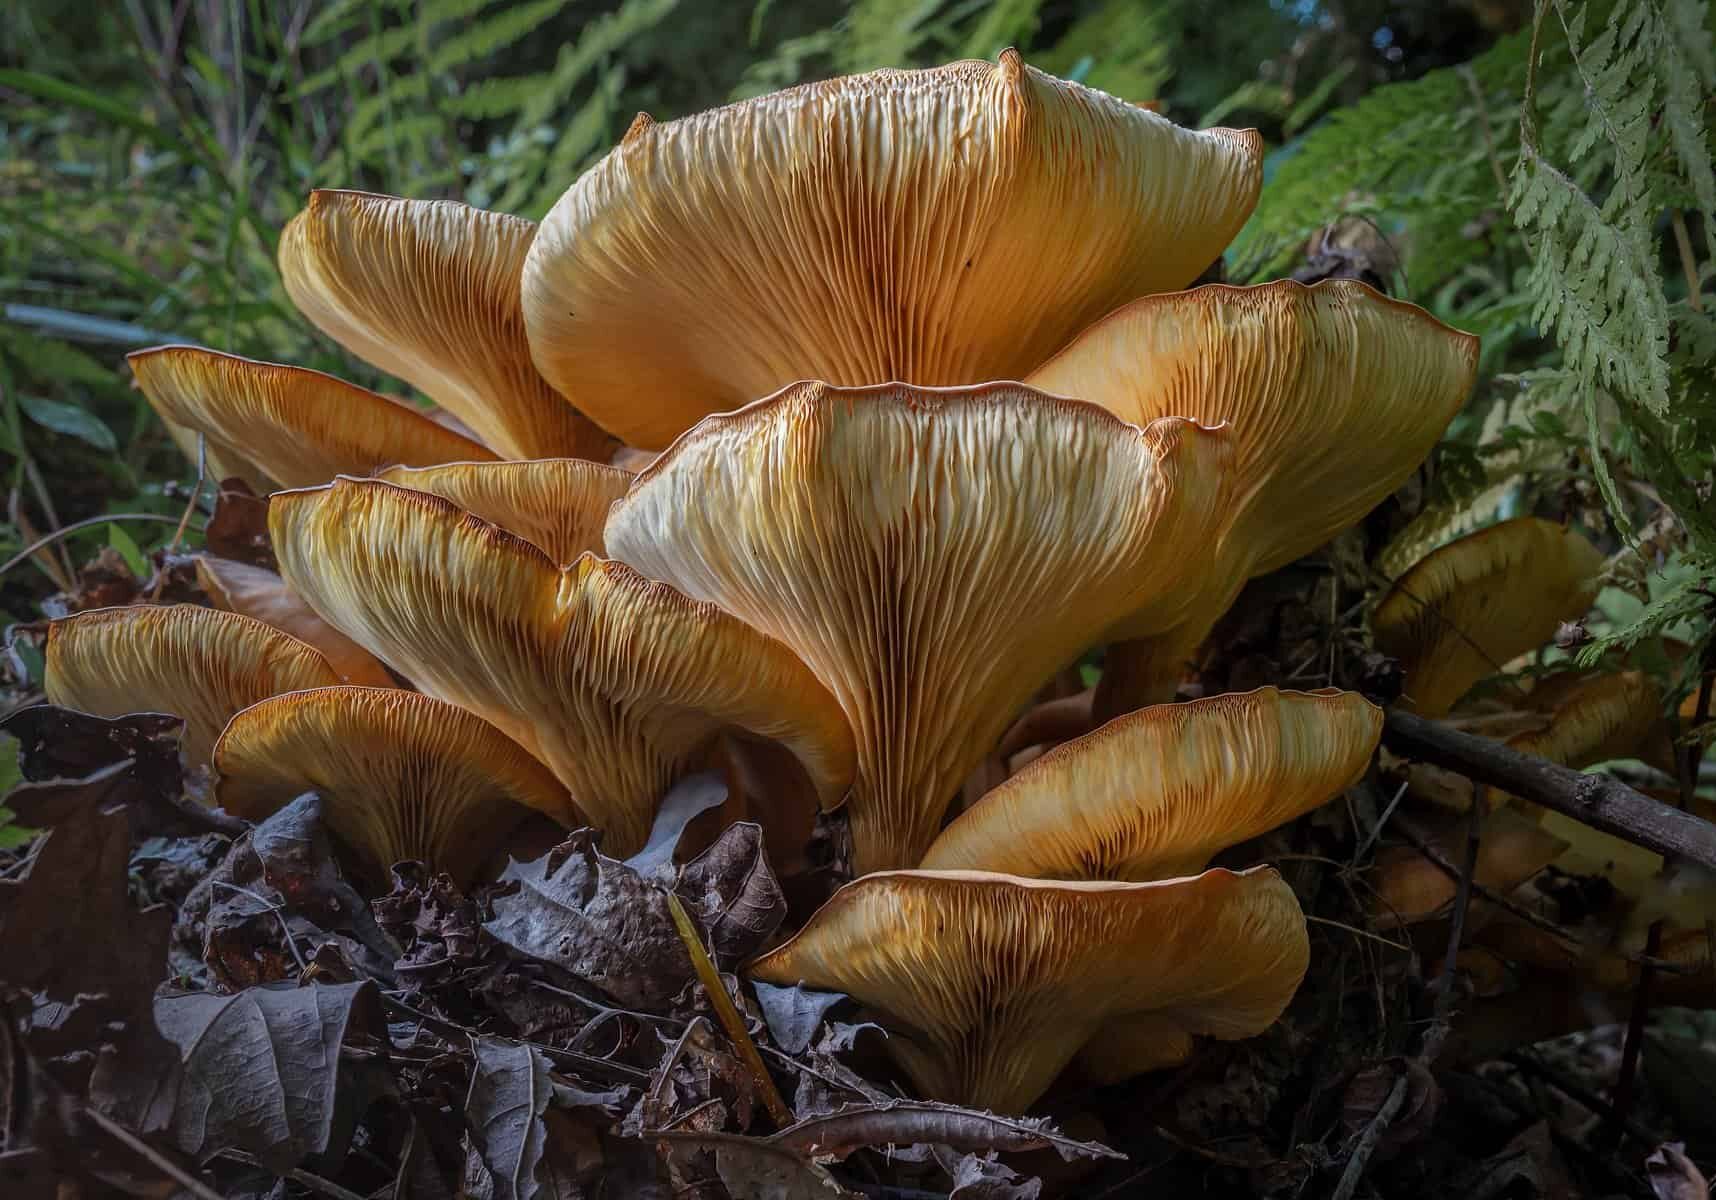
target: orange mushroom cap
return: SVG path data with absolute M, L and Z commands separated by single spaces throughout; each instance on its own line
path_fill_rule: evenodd
M 289 691 L 340 684 L 340 677 L 320 652 L 296 638 L 250 617 L 189 604 L 166 606 L 143 605 L 97 609 L 53 621 L 48 628 L 44 690 L 52 703 L 108 718 L 144 711 L 164 712 L 185 718 L 180 750 L 188 763 L 205 764 L 221 729 L 235 713 L 263 699 Z
M 277 494 L 270 503 L 270 530 L 286 581 L 329 622 L 430 694 L 479 714 L 550 766 L 582 811 L 607 832 L 606 852 L 624 857 L 644 844 L 660 796 L 724 727 L 735 726 L 785 744 L 801 761 L 825 805 L 838 804 L 852 772 L 852 736 L 834 699 L 788 649 L 711 605 L 698 603 L 619 564 L 587 555 L 560 569 L 538 548 L 434 495 L 375 480 L 341 479 L 325 487 Z
M 920 864 L 924 870 L 991 870 L 1033 878 L 1149 880 L 1202 870 L 1214 853 L 1267 831 L 1321 805 L 1363 775 L 1380 737 L 1382 712 L 1354 692 L 1282 692 L 1272 687 L 1181 704 L 1153 706 L 1124 716 L 1037 759 L 981 799 L 942 831 Z
M 353 191 L 316 190 L 282 234 L 278 251 L 282 281 L 295 306 L 326 334 L 364 360 L 415 386 L 475 432 L 486 444 L 507 458 L 562 456 L 606 459 L 613 441 L 543 380 L 531 362 L 520 304 L 520 283 L 525 257 L 536 232 L 534 222 L 449 201 L 420 201 Z
M 1213 869 L 1195 877 L 1145 883 L 1040 881 L 984 872 L 893 871 L 865 876 L 841 888 L 792 939 L 749 965 L 748 975 L 766 982 L 845 992 L 877 1012 L 889 1035 L 887 1046 L 926 1097 L 1010 1113 L 1028 1107 L 1100 1028 L 1120 1022 L 1128 1029 L 1128 1058 L 1134 1062 L 1167 1061 L 1184 1054 L 1192 1034 L 1235 1040 L 1262 1032 L 1279 1017 L 1302 981 L 1310 953 L 1303 916 L 1291 890 L 1271 867 L 1239 873 Z
M 267 569 L 203 553 L 195 559 L 198 583 L 216 607 L 259 620 L 317 649 L 346 683 L 370 687 L 394 687 L 394 681 L 381 662 L 319 617 L 303 600 L 294 594 L 279 575 Z
M 610 554 L 700 599 L 711 601 L 792 647 L 838 698 L 857 738 L 858 764 L 850 810 L 857 872 L 916 864 L 933 838 L 960 783 L 1036 689 L 1124 614 L 1157 608 L 1166 624 L 1180 617 L 1201 583 L 1225 458 L 1224 435 L 1182 420 L 1161 421 L 1141 430 L 1097 408 L 1004 383 L 956 390 L 892 386 L 845 389 L 805 382 L 734 413 L 708 418 L 644 471 L 611 512 L 605 535 Z
M 415 465 L 494 458 L 488 450 L 400 402 L 313 370 L 257 361 L 189 346 L 166 346 L 127 355 L 136 379 L 157 412 L 171 424 L 206 434 L 218 449 L 229 449 L 286 487 L 321 484 L 341 473 L 363 474 L 400 463 Z
M 816 378 L 851 386 L 898 380 L 931 387 L 1020 378 L 1093 320 L 1138 295 L 1185 286 L 1216 259 L 1256 205 L 1263 147 L 1256 131 L 1188 130 L 1109 95 L 1035 71 L 1007 50 L 997 63 L 963 61 L 931 70 L 883 70 L 797 87 L 660 125 L 641 116 L 614 150 L 570 187 L 542 224 L 524 268 L 523 305 L 532 353 L 545 378 L 629 445 L 659 449 L 708 413 L 730 410 L 797 380 Z
M 234 715 L 214 747 L 218 802 L 234 814 L 257 822 L 308 790 L 322 794 L 324 818 L 339 837 L 362 854 L 378 879 L 396 862 L 415 859 L 465 882 L 532 808 L 570 827 L 579 816 L 550 770 L 498 730 L 468 712 L 425 695 L 397 690 L 345 686 L 304 690 L 266 699 Z

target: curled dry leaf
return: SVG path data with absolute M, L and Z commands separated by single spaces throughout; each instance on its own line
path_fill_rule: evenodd
M 234 477 L 221 480 L 213 512 L 204 530 L 204 543 L 209 552 L 220 557 L 275 572 L 278 568 L 268 530 L 268 501 L 257 495 L 242 478 Z
M 675 890 L 693 917 L 703 926 L 712 955 L 719 966 L 732 967 L 760 949 L 776 931 L 788 912 L 785 898 L 767 858 L 760 826 L 742 821 L 729 827 L 712 846 L 683 868 Z
M 1686 1156 L 1684 1143 L 1671 1142 L 1660 1145 L 1645 1161 L 1646 1170 L 1653 1191 L 1659 1200 L 1705 1200 L 1710 1194 L 1709 1184 L 1696 1165 Z
M 701 1150 L 713 1156 L 716 1174 L 734 1200 L 857 1200 L 859 1194 L 840 1185 L 824 1168 L 792 1151 L 774 1144 L 772 1139 L 749 1138 L 731 1134 L 670 1132 L 654 1135 L 678 1162 Z
M 500 881 L 518 883 L 515 894 L 495 898 L 494 917 L 484 927 L 498 940 L 527 957 L 549 962 L 604 990 L 622 1004 L 650 1011 L 661 1011 L 692 976 L 683 942 L 675 931 L 663 895 L 627 864 L 600 854 L 592 830 L 578 830 L 543 857 L 527 863 L 510 862 Z
M 539 1175 L 546 1142 L 546 1129 L 543 1118 L 552 1097 L 548 1059 L 532 1045 L 491 1037 L 480 1037 L 473 1046 L 474 1066 L 464 1107 L 469 1136 L 492 1180 L 494 1200 L 533 1200 L 543 1190 Z
M 799 1055 L 808 1049 L 827 1012 L 846 998 L 845 994 L 834 992 L 818 992 L 797 986 L 777 986 L 758 980 L 753 984 L 758 1002 L 771 1036 L 778 1048 L 789 1054 Z
M 178 1047 L 184 1070 L 172 1130 L 180 1149 L 201 1159 L 226 1149 L 245 1150 L 279 1173 L 309 1159 L 336 1164 L 344 1156 L 354 1127 L 377 1087 L 372 1071 L 344 1061 L 347 1044 L 362 1037 L 386 1038 L 376 985 L 367 981 L 331 986 L 260 986 L 232 995 L 184 993 L 162 995 L 155 1003 L 155 1019 L 163 1034 Z
M 868 1105 L 849 1106 L 832 1113 L 801 1121 L 769 1138 L 770 1143 L 821 1159 L 842 1160 L 858 1149 L 873 1146 L 925 1144 L 948 1146 L 960 1151 L 1007 1152 L 1053 1149 L 1065 1160 L 1125 1157 L 1108 1146 L 1066 1137 L 1046 1118 L 1010 1117 L 935 1102 L 902 1100 Z

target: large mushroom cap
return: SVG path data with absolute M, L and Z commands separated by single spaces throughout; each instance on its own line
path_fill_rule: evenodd
M 1170 415 L 1233 425 L 1234 465 L 1222 555 L 1232 563 L 1232 586 L 1252 575 L 1268 573 L 1316 549 L 1362 517 L 1404 482 L 1433 447 L 1472 389 L 1479 339 L 1446 326 L 1415 305 L 1393 300 L 1354 280 L 1327 280 L 1311 286 L 1284 280 L 1253 287 L 1211 285 L 1179 293 L 1144 297 L 1103 318 L 1025 380 L 1032 387 L 1097 403 L 1134 424 Z
M 396 861 L 419 860 L 464 882 L 531 808 L 570 826 L 578 819 L 565 792 L 548 768 L 495 728 L 466 711 L 424 695 L 397 690 L 345 686 L 294 692 L 259 702 L 234 716 L 214 748 L 218 803 L 238 816 L 257 822 L 308 790 L 324 796 L 324 815 L 337 835 L 366 858 L 380 878 Z
M 612 503 L 624 494 L 633 477 L 631 471 L 582 459 L 562 458 L 508 462 L 452 463 L 439 466 L 393 468 L 376 476 L 400 486 L 441 496 L 460 507 L 532 542 L 558 564 L 569 563 L 585 552 L 603 553 L 602 530 Z
M 1297 989 L 1308 964 L 1308 942 L 1302 913 L 1292 891 L 1271 867 L 1239 873 L 1213 869 L 1195 877 L 1148 883 L 1046 882 L 982 872 L 897 871 L 865 876 L 843 887 L 793 939 L 749 965 L 748 974 L 766 982 L 845 992 L 880 1013 L 890 1035 L 887 1044 L 925 1096 L 1008 1113 L 1030 1105 L 1101 1026 L 1122 1021 L 1139 1036 L 1128 1047 L 1136 1061 L 1147 1061 L 1145 1029 L 1154 1028 L 1165 1061 L 1184 1052 L 1189 1034 L 1234 1039 L 1257 1035 L 1277 1019 Z
M 1020 378 L 1093 320 L 1138 295 L 1185 286 L 1218 257 L 1254 207 L 1260 185 L 1262 143 L 1255 131 L 1189 131 L 1137 106 L 1030 69 L 1010 50 L 997 63 L 960 62 L 927 71 L 885 70 L 798 87 L 660 125 L 640 117 L 619 146 L 569 188 L 542 225 L 525 265 L 523 295 L 531 349 L 543 376 L 629 445 L 658 449 L 707 413 L 729 410 L 799 379 L 818 378 L 852 386 L 895 380 L 934 386 Z
M 1142 431 L 1089 404 L 1052 398 L 1011 383 L 961 389 L 921 389 L 900 385 L 847 389 L 806 382 L 732 414 L 708 418 L 644 471 L 610 515 L 605 537 L 610 554 L 698 598 L 711 601 L 792 647 L 840 700 L 858 741 L 858 765 L 850 811 L 858 873 L 917 863 L 961 782 L 1036 688 L 1123 615 L 1157 608 L 1165 624 L 1179 618 L 1205 572 L 1225 452 L 1224 435 L 1181 420 L 1156 422 Z
M 826 806 L 839 803 L 852 770 L 852 736 L 834 699 L 788 649 L 711 605 L 699 603 L 624 566 L 587 555 L 560 569 L 536 547 L 434 495 L 374 480 L 340 479 L 327 487 L 277 494 L 269 504 L 272 536 L 285 578 L 322 616 L 428 693 L 478 713 L 551 767 L 582 811 L 607 833 L 606 851 L 622 857 L 642 846 L 662 792 L 720 730 L 731 725 L 782 743 L 798 756 Z
M 322 484 L 340 473 L 363 474 L 397 464 L 417 465 L 494 458 L 487 449 L 404 404 L 314 370 L 261 362 L 195 347 L 169 346 L 130 353 L 128 360 L 139 384 L 157 412 L 168 422 L 206 434 L 218 448 L 229 448 L 286 487 Z
M 1543 718 L 1506 739 L 1511 747 L 1570 767 L 1581 768 L 1613 759 L 1641 757 L 1671 771 L 1674 767 L 1672 747 L 1663 715 L 1663 696 L 1657 684 L 1642 670 L 1626 670 L 1587 675 L 1570 672 L 1538 680 L 1527 698 L 1527 706 Z
M 1540 518 L 1526 517 L 1506 521 L 1453 541 L 1425 557 L 1398 579 L 1376 608 L 1371 624 L 1379 649 L 1401 660 L 1407 678 L 1402 702 L 1425 716 L 1442 716 L 1473 685 L 1515 657 L 1545 644 L 1562 621 L 1580 618 L 1594 600 L 1604 556 L 1579 533 Z
M 613 441 L 544 381 L 532 365 L 520 304 L 520 283 L 526 254 L 537 230 L 533 222 L 448 201 L 419 201 L 352 191 L 317 190 L 281 235 L 279 261 L 283 283 L 294 304 L 320 329 L 360 358 L 415 386 L 477 433 L 485 443 L 509 459 L 551 456 L 606 457 Z
M 1354 692 L 1280 692 L 1272 687 L 1181 704 L 1155 706 L 1128 714 L 1039 758 L 979 800 L 941 833 L 920 864 L 923 869 L 995 871 L 1035 878 L 1148 880 L 1196 872 L 1219 850 L 1263 833 L 1327 801 L 1362 775 L 1380 736 L 1382 712 Z
M 195 559 L 198 584 L 217 608 L 255 618 L 294 637 L 319 651 L 345 683 L 369 687 L 392 687 L 395 683 L 377 659 L 319 617 L 276 573 L 260 567 L 203 553 Z
M 260 621 L 234 613 L 187 604 L 167 606 L 144 605 L 93 610 L 50 623 L 46 651 L 45 690 L 51 703 L 110 718 L 141 711 L 169 712 L 186 720 L 180 748 L 188 763 L 205 764 L 220 730 L 235 713 L 265 698 L 293 690 L 338 685 L 342 680 L 323 656 L 311 646 Z
M 1413 924 L 1445 915 L 1456 898 L 1459 881 L 1414 846 L 1388 846 L 1378 852 L 1374 865 L 1375 915 L 1378 924 Z M 1473 878 L 1477 884 L 1503 894 L 1508 894 L 1557 860 L 1568 848 L 1567 842 L 1538 827 L 1537 821 L 1509 808 L 1498 808 L 1485 817 Z M 1429 831 L 1431 840 L 1447 863 L 1463 859 L 1468 826 L 1464 817 L 1437 821 Z

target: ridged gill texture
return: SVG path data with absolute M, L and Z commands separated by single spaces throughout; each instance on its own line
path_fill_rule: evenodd
M 230 447 L 283 487 L 319 485 L 342 473 L 363 475 L 394 464 L 419 465 L 494 458 L 488 450 L 400 402 L 312 370 L 257 361 L 193 347 L 170 346 L 129 354 L 133 374 L 154 408 L 165 420 L 207 435 L 217 447 Z
M 1675 766 L 1672 746 L 1663 717 L 1661 690 L 1643 670 L 1626 670 L 1590 675 L 1568 674 L 1540 679 L 1528 697 L 1528 707 L 1545 715 L 1545 720 L 1506 739 L 1511 747 L 1570 767 L 1581 768 L 1613 759 L 1641 758 L 1673 774 Z
M 267 697 L 295 690 L 340 684 L 339 676 L 318 650 L 253 618 L 191 604 L 97 609 L 54 621 L 49 626 L 46 653 L 45 691 L 51 703 L 109 718 L 137 712 L 167 712 L 186 720 L 180 748 L 188 764 L 204 765 L 221 730 L 235 713 Z
M 627 490 L 633 473 L 616 467 L 580 459 L 560 458 L 494 463 L 455 463 L 432 467 L 391 469 L 376 476 L 399 486 L 442 496 L 456 505 L 533 543 L 558 564 L 570 563 L 584 552 L 603 554 L 602 532 L 611 504 Z
M 797 87 L 661 125 L 640 116 L 619 146 L 571 186 L 544 221 L 526 262 L 522 295 L 531 351 L 543 375 L 604 427 L 635 447 L 660 448 L 707 413 L 730 410 L 800 379 L 864 386 L 890 381 L 936 386 L 1021 378 L 1097 317 L 1140 295 L 1184 287 L 1215 259 L 1248 218 L 1260 187 L 1262 142 L 1255 131 L 1189 131 L 1137 106 L 1029 68 L 1010 50 L 995 64 L 968 61 L 920 71 L 884 70 Z
M 878 1013 L 890 1036 L 885 1044 L 928 1098 L 1003 1112 L 1019 1112 L 1030 1106 L 1099 1028 L 1115 1023 L 1130 1033 L 1115 1049 L 1130 1062 L 1150 1067 L 1183 1055 L 1193 1034 L 1235 1039 L 1256 1035 L 1278 1019 L 1303 979 L 1309 955 L 1304 918 L 1291 890 L 1270 867 L 1240 873 L 1214 869 L 1198 876 L 1150 883 L 1046 882 L 984 872 L 897 871 L 869 875 L 844 886 L 790 941 L 750 964 L 748 974 L 765 982 L 844 992 Z
M 611 513 L 605 539 L 611 555 L 700 599 L 711 601 L 792 647 L 839 699 L 858 741 L 858 766 L 850 808 L 857 873 L 917 864 L 961 782 L 1037 688 L 1123 615 L 1154 609 L 1165 626 L 1181 618 L 1206 569 L 1226 451 L 1224 435 L 1177 419 L 1138 429 L 1093 406 L 1047 397 L 1014 384 L 937 390 L 890 386 L 850 390 L 802 383 L 738 412 L 707 419 L 643 472 Z
M 570 826 L 579 816 L 550 770 L 494 727 L 462 709 L 419 693 L 348 686 L 301 691 L 265 700 L 235 715 L 214 748 L 218 803 L 238 816 L 258 822 L 308 790 L 322 794 L 324 816 L 336 834 L 365 858 L 379 880 L 396 861 L 417 860 L 464 883 L 532 808 Z
M 783 743 L 799 757 L 825 805 L 838 805 L 852 772 L 851 734 L 835 700 L 787 648 L 711 605 L 699 603 L 624 566 L 587 555 L 560 569 L 536 547 L 434 495 L 374 480 L 340 479 L 328 487 L 277 494 L 270 503 L 270 529 L 285 578 L 324 618 L 432 695 L 475 712 L 548 764 L 592 823 L 606 830 L 605 852 L 621 857 L 641 848 L 664 790 L 722 728 L 732 725 Z
M 1444 325 L 1416 306 L 1386 298 L 1360 282 L 1333 279 L 1310 286 L 1285 280 L 1253 287 L 1215 285 L 1138 300 L 1103 318 L 1025 380 L 1036 388 L 1097 403 L 1135 424 L 1171 414 L 1231 427 L 1236 457 L 1210 590 L 1186 626 L 1138 645 L 1122 644 L 1115 650 L 1117 673 L 1108 690 L 1124 679 L 1126 695 L 1103 698 L 1108 714 L 1171 698 L 1180 670 L 1249 578 L 1272 571 L 1314 550 L 1357 521 L 1404 482 L 1431 450 L 1470 392 L 1477 365 L 1478 339 Z
M 564 456 L 606 459 L 613 441 L 544 381 L 532 363 L 520 307 L 520 277 L 536 227 L 528 220 L 447 201 L 421 201 L 350 191 L 314 191 L 305 210 L 288 224 L 280 240 L 279 263 L 287 295 L 311 322 L 358 357 L 413 385 L 468 426 L 491 448 L 507 459 Z
M 942 831 L 920 864 L 925 870 L 982 870 L 1035 878 L 1150 880 L 1195 873 L 1218 851 L 1274 828 L 1326 802 L 1363 774 L 1379 739 L 1382 713 L 1356 692 L 1282 692 L 1272 687 L 1175 705 L 1154 706 L 1124 716 L 1039 758 L 983 797 Z
M 345 683 L 367 687 L 395 687 L 394 681 L 376 658 L 325 621 L 287 586 L 281 576 L 264 568 L 205 554 L 196 557 L 197 582 L 216 607 L 259 620 L 317 649 Z
M 1524 517 L 1506 521 L 1456 540 L 1432 552 L 1402 576 L 1378 604 L 1371 621 L 1378 648 L 1401 661 L 1406 677 L 1402 703 L 1425 716 L 1441 717 L 1478 681 L 1499 671 L 1511 659 L 1547 643 L 1561 622 L 1581 618 L 1595 599 L 1604 556 L 1579 533 L 1540 518 Z

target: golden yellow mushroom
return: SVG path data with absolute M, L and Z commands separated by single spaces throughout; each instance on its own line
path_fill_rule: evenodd
M 1175 705 L 1156 705 L 1122 717 L 1033 761 L 954 820 L 933 843 L 920 866 L 932 870 L 986 870 L 1036 878 L 1150 880 L 1197 872 L 1216 852 L 1279 826 L 1328 801 L 1364 773 L 1380 736 L 1382 713 L 1355 692 L 1298 693 L 1266 688 Z
M 660 125 L 641 116 L 615 149 L 570 187 L 542 224 L 524 267 L 523 305 L 531 349 L 543 377 L 629 445 L 657 450 L 708 413 L 730 410 L 800 379 L 859 386 L 892 381 L 938 386 L 1021 378 L 1097 317 L 1142 294 L 1185 287 L 1219 255 L 1254 207 L 1260 186 L 1262 143 L 1256 131 L 1189 130 L 1103 93 L 1035 71 L 1007 50 L 998 63 L 962 62 L 924 71 L 884 70 L 798 87 Z
M 1028 1108 L 1101 1028 L 1127 1030 L 1114 1060 L 1146 1068 L 1184 1059 L 1194 1034 L 1234 1040 L 1259 1034 L 1280 1016 L 1304 977 L 1309 944 L 1299 902 L 1273 869 L 1258 868 L 1241 873 L 1213 869 L 1198 876 L 1145 883 L 1040 881 L 984 872 L 897 871 L 869 875 L 844 886 L 791 940 L 750 964 L 748 974 L 765 982 L 845 992 L 873 1010 L 889 1034 L 886 1044 L 924 1096 L 1009 1113 Z
M 787 648 L 711 605 L 699 603 L 624 566 L 586 555 L 562 569 L 533 545 L 435 496 L 376 480 L 341 479 L 326 487 L 277 494 L 270 503 L 270 527 L 284 577 L 325 619 L 429 694 L 466 708 L 493 724 L 549 766 L 593 823 L 606 831 L 605 851 L 623 857 L 642 846 L 664 790 L 729 726 L 780 742 L 797 756 L 826 806 L 839 804 L 852 772 L 852 736 L 834 698 Z
M 1185 421 L 1159 421 L 1142 430 L 1095 407 L 1005 383 L 964 389 L 852 388 L 803 383 L 732 414 L 708 418 L 647 468 L 613 509 L 605 532 L 609 554 L 700 599 L 711 601 L 792 648 L 839 699 L 858 741 L 858 767 L 849 811 L 858 873 L 917 864 L 961 782 L 1039 686 L 1125 615 L 1153 609 L 1170 625 L 1200 592 L 1224 469 L 1226 436 Z
M 235 713 L 265 698 L 293 690 L 338 685 L 342 679 L 320 652 L 294 637 L 253 618 L 210 608 L 186 604 L 97 609 L 51 622 L 46 645 L 45 690 L 51 703 L 109 718 L 136 712 L 166 712 L 185 719 L 180 752 L 192 766 L 206 763 L 219 732 Z
M 418 860 L 464 883 L 533 808 L 566 825 L 578 824 L 578 814 L 550 770 L 498 730 L 468 712 L 425 695 L 398 690 L 344 686 L 299 691 L 261 701 L 235 715 L 214 747 L 218 802 L 236 815 L 258 822 L 308 790 L 322 795 L 324 819 L 342 840 L 363 856 L 377 880 L 397 861 Z
M 282 233 L 278 254 L 282 280 L 293 303 L 320 329 L 360 358 L 413 385 L 471 429 L 492 449 L 508 459 L 560 456 L 607 459 L 613 441 L 542 379 L 531 362 L 520 304 L 520 283 L 525 257 L 537 229 L 532 221 L 445 201 L 421 201 L 359 192 L 318 190 Z
M 397 464 L 416 465 L 494 458 L 492 452 L 404 404 L 317 371 L 257 361 L 194 347 L 169 346 L 132 353 L 127 357 L 137 381 L 157 412 L 168 422 L 207 436 L 219 450 L 229 448 L 282 487 L 318 485 L 341 473 L 364 474 Z

